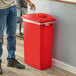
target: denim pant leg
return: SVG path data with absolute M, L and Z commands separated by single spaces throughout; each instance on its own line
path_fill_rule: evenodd
M 15 58 L 15 54 L 16 46 L 16 34 L 17 20 L 17 9 L 16 5 L 9 8 L 9 13 L 6 26 L 7 40 L 7 45 L 8 55 L 7 60 L 9 60 L 11 58 Z
M 2 47 L 2 41 L 4 34 L 4 30 L 6 23 L 6 21 L 8 13 L 7 9 L 4 9 L 0 10 L 0 63 L 2 61 L 1 58 L 3 50 Z

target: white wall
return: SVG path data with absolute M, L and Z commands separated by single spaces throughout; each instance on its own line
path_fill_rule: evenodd
M 54 32 L 53 47 L 53 58 L 54 58 L 65 63 L 70 65 L 74 67 L 76 67 L 76 5 L 64 3 L 59 2 L 55 2 L 43 0 L 31 0 L 32 2 L 36 4 L 37 10 L 35 12 L 39 13 L 38 12 L 46 13 L 50 15 L 51 15 L 57 19 L 56 23 L 55 24 Z M 34 11 L 30 11 L 28 8 L 28 13 L 32 13 Z

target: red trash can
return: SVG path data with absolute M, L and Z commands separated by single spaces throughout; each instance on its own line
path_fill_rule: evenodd
M 52 58 L 52 49 L 53 35 L 53 31 L 54 23 L 56 19 L 51 16 L 47 14 L 41 13 L 37 13 L 35 14 L 29 14 L 22 16 L 24 22 L 23 23 L 24 27 L 23 25 L 24 31 L 24 57 L 25 63 L 40 70 L 51 68 Z

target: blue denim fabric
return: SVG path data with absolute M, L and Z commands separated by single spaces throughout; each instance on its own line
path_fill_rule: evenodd
M 15 58 L 16 42 L 16 34 L 17 20 L 17 8 L 15 4 L 14 6 L 12 6 L 8 8 L 4 9 L 0 9 L 0 63 L 2 61 L 1 58 L 3 50 L 2 47 L 2 41 L 4 34 L 4 30 L 6 27 L 7 41 L 7 45 L 8 55 L 7 60 L 9 60 L 11 58 Z

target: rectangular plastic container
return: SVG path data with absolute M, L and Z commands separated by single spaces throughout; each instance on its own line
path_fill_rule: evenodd
M 53 32 L 54 22 L 56 19 L 49 15 L 42 13 L 38 13 L 34 14 L 29 14 L 22 16 L 24 23 L 23 21 L 24 29 L 24 57 L 25 63 L 40 70 L 51 68 L 52 58 L 52 48 L 53 36 Z

